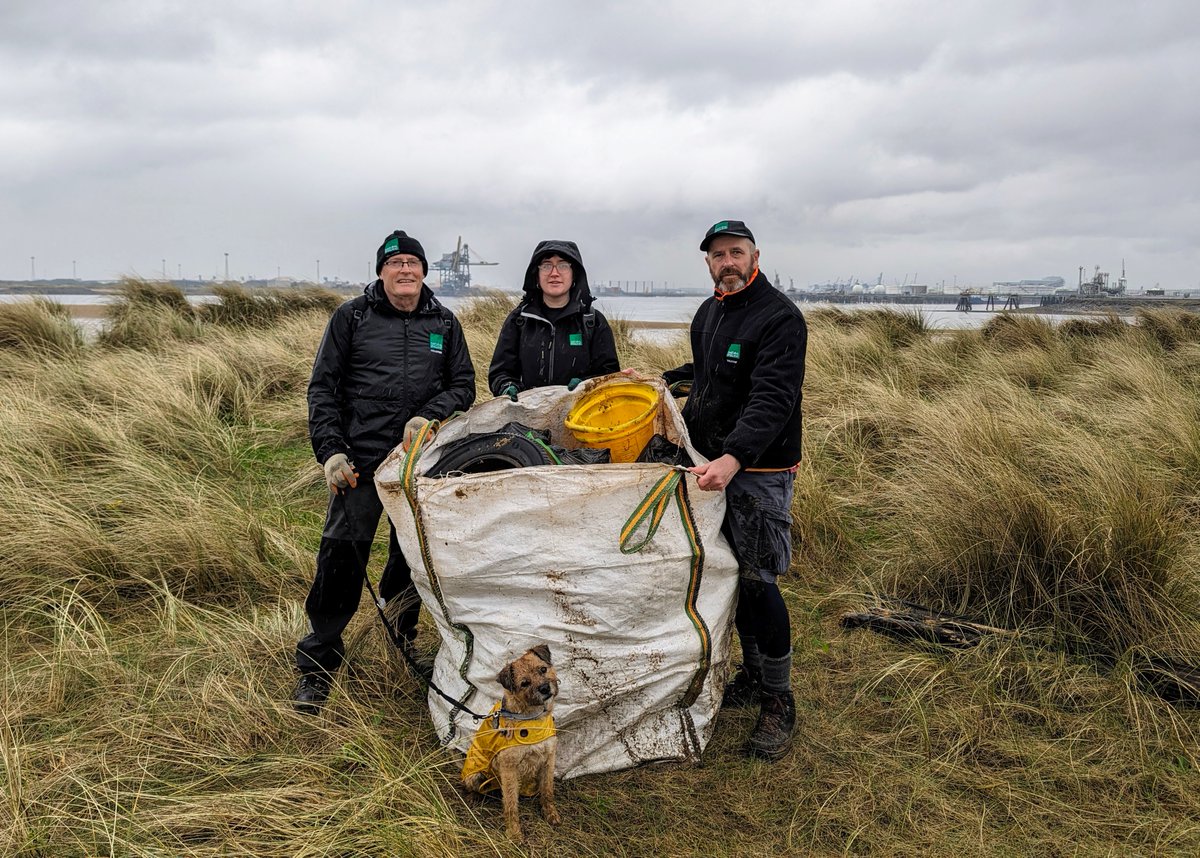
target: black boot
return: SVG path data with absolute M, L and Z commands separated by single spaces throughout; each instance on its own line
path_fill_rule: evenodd
M 778 760 L 789 750 L 795 729 L 795 712 L 794 697 L 790 691 L 780 693 L 764 689 L 761 693 L 762 704 L 758 720 L 750 737 L 748 746 L 750 754 L 772 761 Z
M 301 676 L 293 696 L 293 702 L 296 709 L 301 713 L 313 715 L 319 714 L 322 705 L 329 696 L 329 683 L 322 675 L 306 673 Z
M 734 679 L 725 686 L 722 702 L 722 708 L 746 708 L 759 704 L 760 700 L 761 674 L 753 671 L 743 664 L 737 666 Z

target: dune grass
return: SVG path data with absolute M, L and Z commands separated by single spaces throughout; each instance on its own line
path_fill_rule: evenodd
M 0 304 L 0 352 L 34 354 L 50 358 L 66 358 L 78 354 L 84 343 L 82 332 L 70 317 L 68 310 L 57 302 L 47 299 L 37 298 L 31 301 Z
M 307 444 L 304 392 L 313 353 L 332 302 L 326 295 L 222 294 L 218 308 L 194 312 L 167 288 L 129 282 L 106 330 L 93 345 L 77 339 L 54 304 L 0 305 L 0 557 L 0 657 L 0 855 L 833 855 L 1194 854 L 1200 850 L 1200 714 L 1153 695 L 1137 670 L 1150 657 L 1200 664 L 1200 317 L 1165 312 L 1058 327 L 1031 316 L 1001 317 L 977 331 L 932 331 L 920 316 L 882 311 L 811 313 L 804 460 L 796 479 L 794 569 L 781 583 L 792 612 L 799 732 L 793 752 L 772 766 L 741 755 L 753 712 L 724 711 L 702 764 L 657 766 L 569 781 L 558 789 L 563 826 L 552 830 L 525 807 L 528 850 L 505 842 L 498 804 L 465 797 L 455 786 L 460 761 L 436 745 L 420 690 L 393 660 L 366 604 L 348 632 L 349 661 L 321 718 L 293 713 L 291 661 L 324 510 L 325 486 Z M 840 613 L 887 592 L 1010 630 L 960 653 L 839 629 Z M 686 332 L 645 340 L 621 319 L 612 320 L 623 364 L 654 373 L 688 359 Z M 461 313 L 484 395 L 494 335 L 513 300 L 502 295 L 474 302 Z

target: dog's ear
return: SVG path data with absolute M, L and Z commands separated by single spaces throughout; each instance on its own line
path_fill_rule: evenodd
M 501 669 L 497 676 L 497 680 L 503 689 L 509 691 L 515 691 L 516 687 L 515 676 L 511 662 Z
M 547 644 L 539 644 L 531 649 L 530 651 L 547 664 L 552 664 L 550 650 Z

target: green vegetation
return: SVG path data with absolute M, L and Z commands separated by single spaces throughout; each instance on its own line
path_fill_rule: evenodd
M 563 827 L 550 830 L 532 807 L 523 815 L 533 855 L 834 855 L 1195 854 L 1200 851 L 1200 713 L 1162 701 L 1145 687 L 1139 667 L 1157 658 L 1200 665 L 1200 316 L 1154 311 L 1128 325 L 1109 318 L 1054 327 L 1033 316 L 1002 316 L 978 331 L 932 331 L 918 314 L 811 313 L 805 447 L 794 509 L 799 548 L 784 590 L 793 611 L 796 695 L 801 725 L 793 753 L 773 766 L 740 755 L 754 713 L 723 712 L 702 765 L 661 765 L 567 782 L 558 791 Z M 364 609 L 350 629 L 349 663 L 322 718 L 293 713 L 291 660 L 324 508 L 324 482 L 307 446 L 304 391 L 316 343 L 336 295 L 228 291 L 198 312 L 170 288 L 130 281 L 97 342 L 85 343 L 60 307 L 50 302 L 0 305 L 0 538 L 3 681 L 0 685 L 0 855 L 525 855 L 504 839 L 498 804 L 465 797 L 456 787 L 459 759 L 436 746 L 420 690 L 391 660 L 376 619 Z M 947 651 L 839 628 L 839 615 L 890 593 L 1011 630 L 967 651 Z M 482 298 L 462 313 L 484 395 L 493 338 L 512 299 Z M 660 346 L 632 338 L 629 324 L 613 319 L 623 363 L 652 373 L 687 359 L 685 333 Z

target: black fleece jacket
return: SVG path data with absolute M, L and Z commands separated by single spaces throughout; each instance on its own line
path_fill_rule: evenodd
M 540 242 L 535 249 L 526 272 L 523 287 L 525 297 L 502 323 L 488 374 L 489 389 L 497 396 L 511 383 L 521 390 L 550 385 L 565 385 L 573 379 L 585 379 L 619 371 L 620 367 L 611 328 L 602 313 L 591 309 L 592 297 L 578 246 L 572 241 L 550 240 Z M 536 265 L 553 254 L 572 262 L 573 282 L 566 307 L 550 311 L 542 301 Z
M 665 382 L 691 381 L 693 385 L 682 413 L 693 445 L 711 460 L 727 453 L 737 458 L 744 469 L 782 469 L 794 466 L 801 458 L 801 409 L 807 338 L 806 321 L 794 302 L 772 286 L 760 271 L 742 291 L 707 299 L 697 311 L 690 328 L 693 362 L 663 373 Z
M 337 452 L 345 452 L 363 476 L 371 476 L 380 462 L 402 440 L 404 424 L 415 415 L 442 421 L 457 411 L 468 409 L 475 399 L 475 373 L 461 325 L 423 284 L 416 311 L 400 312 L 389 303 L 380 280 L 365 288 L 364 294 L 339 306 L 330 318 L 317 352 L 308 389 L 310 439 L 316 459 L 322 463 Z

